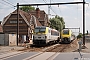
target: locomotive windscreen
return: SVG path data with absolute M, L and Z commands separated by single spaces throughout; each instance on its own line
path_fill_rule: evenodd
M 36 33 L 45 33 L 46 27 L 36 27 L 34 31 Z
M 63 34 L 69 35 L 69 30 L 63 30 Z

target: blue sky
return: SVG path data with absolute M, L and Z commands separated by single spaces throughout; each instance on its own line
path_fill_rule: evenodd
M 83 19 L 82 14 L 82 4 L 77 4 L 79 5 L 75 4 L 77 5 L 62 5 L 56 6 L 58 5 L 52 6 L 51 5 L 50 14 L 53 15 L 58 15 L 64 18 L 65 23 L 66 27 L 77 28 L 81 27 L 80 28 L 81 33 L 83 30 L 82 31 L 83 25 L 82 24 L 83 20 L 81 19 Z M 42 3 L 46 3 L 44 2 L 49 3 L 50 3 L 50 0 L 0 0 L 0 21 L 2 21 L 5 16 L 6 16 L 16 9 L 16 7 L 13 7 L 13 4 L 15 6 L 17 3 L 22 4 L 27 4 Z M 89 18 L 90 20 L 90 4 L 86 4 L 85 13 L 85 25 L 86 23 L 85 28 L 85 32 L 88 30 L 90 33 L 90 26 L 89 28 L 90 24 L 89 22 L 90 22 Z M 55 3 L 66 2 L 75 2 L 73 1 L 78 2 L 83 1 L 81 0 L 51 0 L 51 3 Z M 44 10 L 48 15 L 48 6 L 37 6 L 42 10 Z M 88 3 L 90 3 L 90 0 L 84 0 Z M 78 30 L 74 30 L 74 32 L 78 32 Z M 52 17 L 54 16 L 50 16 L 48 17 Z M 9 3 L 11 4 L 8 4 Z

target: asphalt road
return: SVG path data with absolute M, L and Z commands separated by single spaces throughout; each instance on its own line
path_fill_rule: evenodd
M 51 56 L 53 54 L 55 53 L 53 52 L 48 52 L 44 54 L 43 53 L 40 57 L 40 55 L 36 57 L 33 57 L 34 56 L 38 54 L 38 53 L 42 53 L 40 52 L 7 52 L 0 54 L 0 60 L 24 60 L 28 58 L 31 58 L 32 57 L 34 58 L 29 60 L 45 60 Z M 81 56 L 80 56 L 79 52 L 70 52 L 66 53 L 57 53 L 56 56 L 49 60 L 90 60 L 90 53 L 82 53 L 81 51 Z M 80 57 L 82 56 L 82 58 Z

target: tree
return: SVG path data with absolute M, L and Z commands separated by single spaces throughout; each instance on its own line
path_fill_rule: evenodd
M 62 23 L 63 28 L 65 28 L 65 23 L 63 17 L 60 17 L 56 15 L 55 18 L 59 19 Z
M 20 9 L 26 12 L 28 12 L 30 10 L 35 10 L 35 7 L 29 6 L 23 6 L 21 7 L 20 8 Z
M 61 31 L 64 27 L 65 29 L 65 23 L 62 17 L 60 17 L 56 15 L 55 17 L 50 19 L 51 25 L 50 23 L 50 27 L 51 27 L 59 31 Z
M 82 36 L 82 33 L 79 33 L 79 36 L 78 34 L 77 39 L 82 38 L 83 34 Z

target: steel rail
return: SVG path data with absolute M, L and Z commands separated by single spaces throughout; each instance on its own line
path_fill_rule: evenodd
M 46 59 L 46 60 L 50 60 L 56 55 L 57 55 L 58 52 L 62 52 L 68 45 L 65 45 L 64 48 L 61 49 L 61 48 L 51 56 Z M 75 41 L 75 40 L 74 39 L 74 41 Z M 70 42 L 70 44 L 71 44 L 71 43 Z M 62 46 L 62 45 L 61 44 L 61 46 Z

